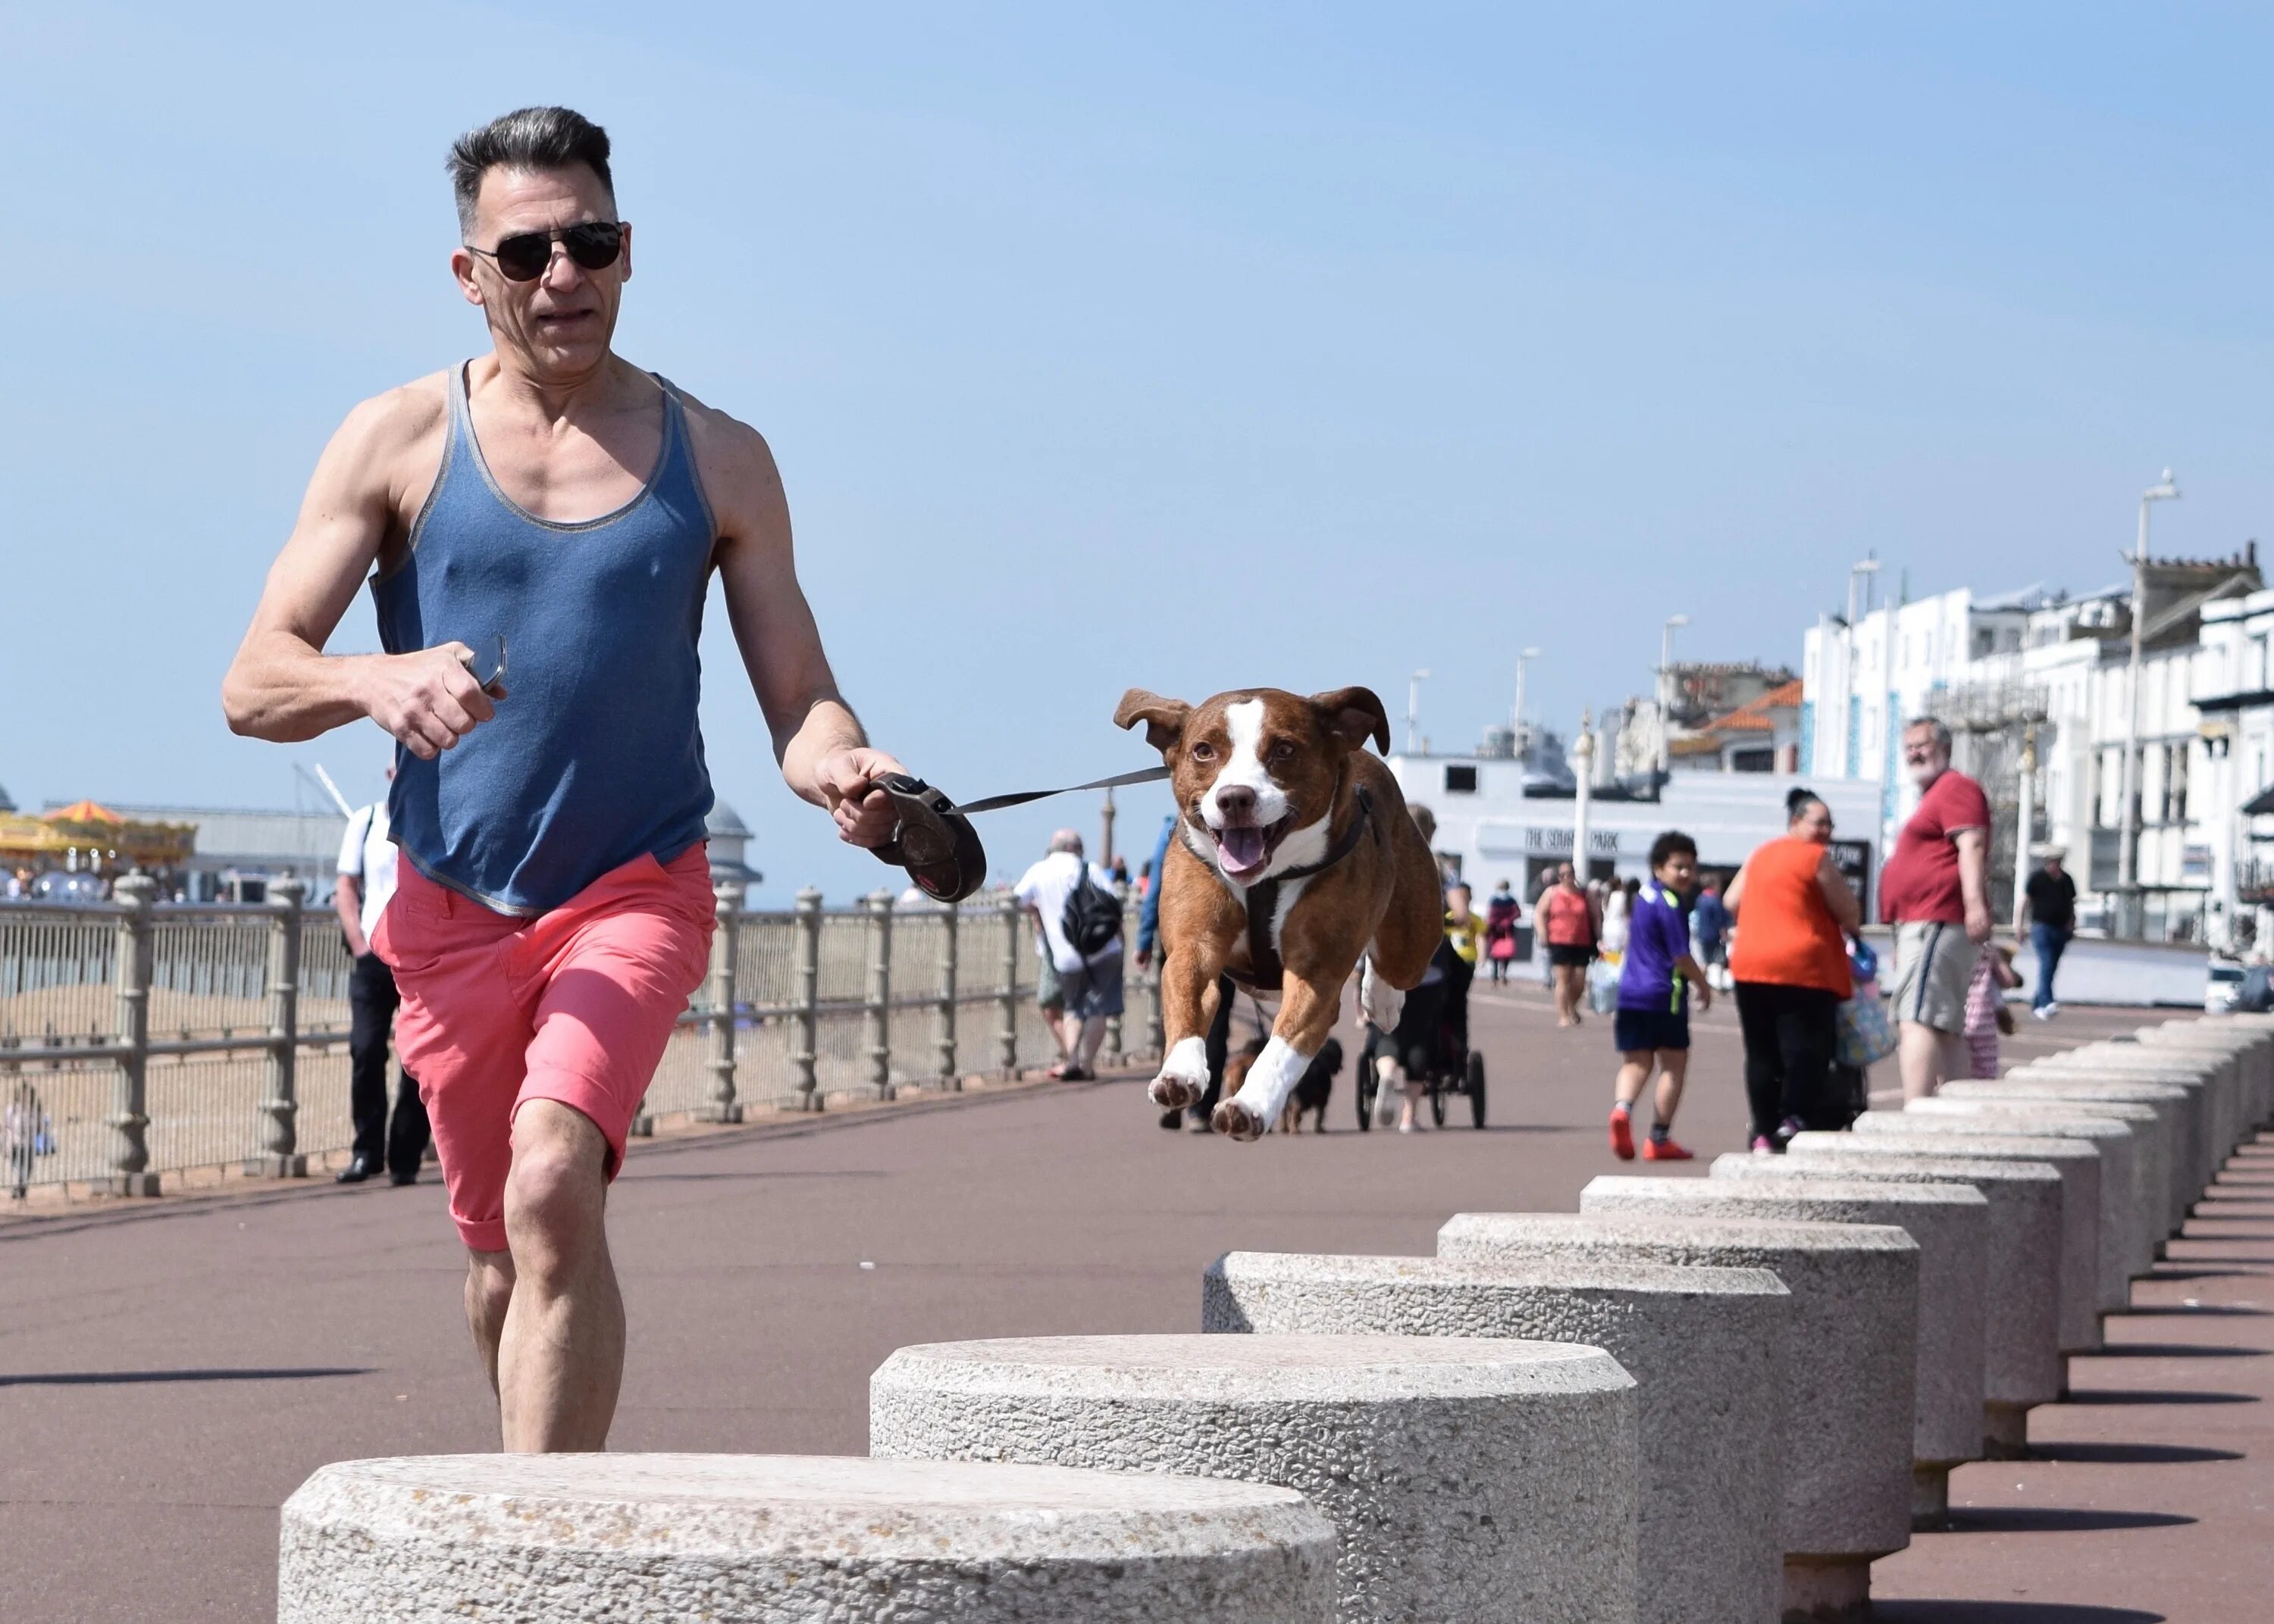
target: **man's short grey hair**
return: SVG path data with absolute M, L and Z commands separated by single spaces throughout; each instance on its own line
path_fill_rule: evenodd
M 476 207 L 483 176 L 496 167 L 537 171 L 557 170 L 581 163 L 594 172 L 613 199 L 609 138 L 604 129 L 570 109 L 557 107 L 523 107 L 460 137 L 453 145 L 446 165 L 452 177 L 463 237 L 471 240 L 475 228 Z
M 1049 853 L 1067 853 L 1080 856 L 1084 853 L 1083 841 L 1079 832 L 1071 829 L 1062 829 L 1053 833 L 1049 845 Z
M 1908 733 L 1921 728 L 1931 729 L 1937 747 L 1947 756 L 1953 750 L 1953 734 L 1948 726 L 1938 718 L 1930 715 L 1914 718 L 1906 724 L 1904 731 Z

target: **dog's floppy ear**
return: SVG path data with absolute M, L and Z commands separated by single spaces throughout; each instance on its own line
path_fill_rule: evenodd
M 1389 719 L 1380 698 L 1366 687 L 1352 687 L 1314 695 L 1310 700 L 1329 733 L 1340 740 L 1346 748 L 1360 750 L 1370 737 L 1382 753 L 1388 753 L 1391 741 Z
M 1127 729 L 1142 720 L 1146 725 L 1148 741 L 1152 747 L 1165 753 L 1176 746 L 1193 707 L 1184 701 L 1166 699 L 1149 691 L 1133 688 L 1127 690 L 1118 705 L 1113 719 L 1116 727 Z

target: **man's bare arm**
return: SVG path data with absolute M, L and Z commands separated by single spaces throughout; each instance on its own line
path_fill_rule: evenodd
M 1956 848 L 1967 936 L 1977 944 L 1988 941 L 1993 931 L 1993 924 L 1987 899 L 1986 884 L 1987 831 L 1978 827 L 1956 830 L 1952 836 Z
M 1859 898 L 1839 868 L 1831 852 L 1827 849 L 1819 861 L 1817 876 L 1818 890 L 1835 921 L 1844 930 L 1854 934 L 1862 929 L 1862 911 Z
M 362 958 L 369 950 L 369 945 L 363 936 L 360 923 L 361 898 L 359 876 L 343 874 L 336 876 L 335 906 L 352 958 Z
M 871 846 L 891 838 L 895 820 L 889 799 L 872 786 L 878 776 L 902 770 L 895 758 L 870 748 L 859 721 L 839 691 L 810 609 L 797 579 L 787 500 L 771 452 L 756 432 L 718 413 L 704 410 L 704 433 L 721 530 L 719 568 L 731 626 L 768 727 L 786 784 L 801 797 L 830 809 L 845 839 Z
M 232 732 L 276 741 L 304 741 L 367 715 L 421 758 L 432 758 L 495 712 L 466 663 L 472 650 L 456 643 L 403 655 L 328 656 L 322 649 L 368 574 L 395 522 L 401 468 L 421 429 L 422 403 L 413 390 L 399 390 L 356 408 L 327 447 L 309 485 L 295 527 L 269 573 L 259 606 L 222 687 L 224 710 Z

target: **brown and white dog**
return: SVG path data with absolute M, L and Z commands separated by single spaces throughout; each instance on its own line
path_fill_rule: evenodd
M 1113 719 L 1124 729 L 1141 721 L 1171 770 L 1182 838 L 1171 844 L 1160 883 L 1165 1059 L 1149 1091 L 1156 1104 L 1174 1109 L 1201 1098 L 1209 1080 L 1204 1049 L 1224 973 L 1277 1007 L 1270 1038 L 1238 1088 L 1217 1105 L 1211 1125 L 1233 1139 L 1254 1139 L 1278 1121 L 1288 1097 L 1336 1024 L 1343 986 L 1362 960 L 1360 1001 L 1376 1026 L 1394 1029 L 1405 992 L 1420 982 L 1442 931 L 1437 868 L 1386 764 L 1364 748 L 1369 738 L 1387 750 L 1389 723 L 1378 696 L 1360 687 L 1305 696 L 1270 688 L 1221 693 L 1196 707 L 1135 688 L 1125 694 Z

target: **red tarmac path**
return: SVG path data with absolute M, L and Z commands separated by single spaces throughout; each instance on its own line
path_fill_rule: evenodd
M 620 1449 L 861 1452 L 868 1372 L 899 1344 L 969 1336 L 1193 1329 L 1203 1267 L 1232 1247 L 1422 1253 L 1455 1210 L 1570 1209 L 1587 1178 L 1615 1169 L 1601 1131 L 1610 1071 L 1606 1022 L 1559 1033 L 1538 989 L 1478 989 L 1474 1025 L 1494 1077 L 1492 1131 L 1357 1135 L 1347 1073 L 1337 1086 L 1330 1136 L 1242 1147 L 1161 1131 L 1133 1082 L 986 1094 L 659 1143 L 636 1150 L 616 1190 L 611 1222 L 633 1327 L 626 1396 L 613 1441 Z M 315 1466 L 339 1458 L 493 1447 L 495 1422 L 459 1316 L 460 1258 L 437 1190 L 316 1186 L 0 1222 L 0 1620 L 248 1620 L 272 1616 L 276 1507 Z M 2126 1350 L 2077 1364 L 2074 1401 L 2034 1417 L 2040 1460 L 1962 1467 L 1953 1480 L 1958 1530 L 1924 1538 L 1875 1570 L 1880 1616 L 1897 1624 L 2266 1624 L 2274 1605 L 2274 1140 L 2246 1150 L 2110 1339 Z M 1702 1022 L 1683 1135 L 1704 1158 L 1743 1142 L 1738 1040 L 1720 1006 Z M 2121 1011 L 2074 1011 L 2049 1028 L 2026 1022 L 2012 1053 L 2039 1053 L 2139 1022 Z

